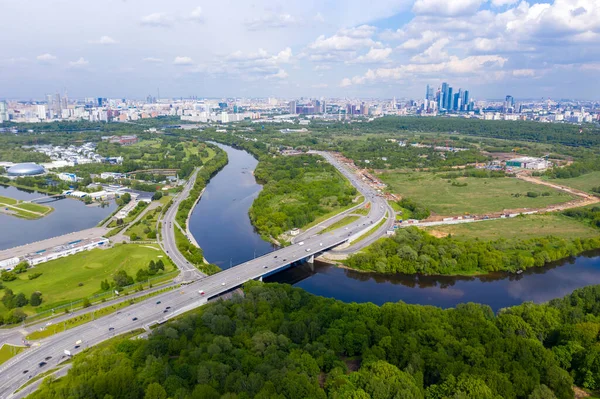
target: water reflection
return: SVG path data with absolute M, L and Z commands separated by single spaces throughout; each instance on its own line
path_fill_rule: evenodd
M 101 221 L 107 217 L 115 210 L 116 206 L 114 202 L 110 202 L 107 207 L 93 206 L 86 206 L 83 202 L 72 199 L 64 199 L 46 203 L 55 210 L 50 214 L 40 219 L 28 220 L 0 213 L 0 250 L 22 245 L 33 242 L 78 231 L 96 226 Z M 29 200 L 41 197 L 45 195 L 36 191 L 19 189 L 11 186 L 0 186 L 0 196 L 5 196 L 21 200 Z
M 600 252 L 596 251 L 571 259 L 553 263 L 543 268 L 531 269 L 520 274 L 495 273 L 483 276 L 460 277 L 409 275 L 381 275 L 374 273 L 362 273 L 317 262 L 312 268 L 307 264 L 291 268 L 269 277 L 264 280 L 293 284 L 315 294 L 335 298 L 347 302 L 372 302 L 378 304 L 401 301 L 408 303 L 439 306 L 445 308 L 466 302 L 475 302 L 487 304 L 495 310 L 527 301 L 542 302 L 567 295 L 577 288 L 600 283 Z M 262 188 L 256 183 L 252 173 L 258 161 L 243 151 L 219 145 L 229 154 L 229 164 L 211 180 L 202 199 L 194 210 L 190 224 L 191 231 L 202 248 L 207 259 L 223 268 L 238 264 L 271 251 L 272 245 L 262 240 L 251 224 L 247 213 L 250 206 Z
M 540 303 L 555 298 L 564 296 L 581 287 L 600 283 L 600 251 L 593 251 L 576 258 L 552 263 L 546 267 L 528 270 L 519 275 L 503 273 L 496 273 L 483 276 L 461 277 L 410 275 L 382 275 L 374 273 L 363 273 L 316 262 L 313 269 L 307 264 L 285 271 L 271 277 L 267 280 L 294 284 L 315 294 L 339 299 L 348 302 L 372 302 L 378 304 L 401 301 L 409 303 L 433 305 L 445 308 L 466 302 L 477 302 L 487 304 L 495 310 L 529 301 Z

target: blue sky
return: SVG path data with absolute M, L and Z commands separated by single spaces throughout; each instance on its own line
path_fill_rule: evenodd
M 269 0 L 211 2 L 182 0 L 107 0 L 100 2 L 68 0 L 0 0 L 0 24 L 3 28 L 0 44 L 0 98 L 43 98 L 45 93 L 67 90 L 71 97 L 96 96 L 142 98 L 159 90 L 163 97 L 195 96 L 206 97 L 254 96 L 301 97 L 422 97 L 427 83 L 437 87 L 445 80 L 456 88 L 469 88 L 474 98 L 500 98 L 507 94 L 522 98 L 536 97 L 598 99 L 600 86 L 600 0 L 557 0 L 542 2 L 506 0 L 344 0 L 308 0 L 300 2 Z

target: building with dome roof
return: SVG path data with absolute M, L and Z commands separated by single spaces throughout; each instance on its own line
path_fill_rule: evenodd
M 7 169 L 8 176 L 12 176 L 16 177 L 21 176 L 27 176 L 40 175 L 46 172 L 43 166 L 33 163 L 21 163 L 12 166 Z

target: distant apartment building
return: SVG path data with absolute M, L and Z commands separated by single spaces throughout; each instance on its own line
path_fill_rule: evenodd
M 138 142 L 138 137 L 135 135 L 124 135 L 122 136 L 111 136 L 108 138 L 108 142 L 114 144 L 126 145 L 130 145 L 134 144 Z

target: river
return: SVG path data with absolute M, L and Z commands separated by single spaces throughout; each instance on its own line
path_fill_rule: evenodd
M 54 208 L 53 212 L 43 218 L 32 220 L 28 220 L 0 213 L 0 250 L 11 248 L 33 242 L 90 228 L 95 226 L 111 214 L 116 208 L 116 204 L 112 200 L 107 207 L 93 206 L 86 206 L 83 202 L 73 199 L 63 199 L 44 204 Z M 21 200 L 29 200 L 41 197 L 45 194 L 34 191 L 20 189 L 10 186 L 0 186 L 0 195 Z
M 382 275 L 374 273 L 363 273 L 316 262 L 313 268 L 308 264 L 283 271 L 270 277 L 266 281 L 290 283 L 314 294 L 338 299 L 347 302 L 372 302 L 376 304 L 401 301 L 413 304 L 433 305 L 444 308 L 453 307 L 460 303 L 475 302 L 489 305 L 494 311 L 528 301 L 539 303 L 567 295 L 577 288 L 600 283 L 600 252 L 593 252 L 576 258 L 556 262 L 543 268 L 531 269 L 519 275 L 511 275 L 504 273 L 474 277 L 417 276 L 409 275 Z M 272 245 L 262 240 L 251 225 L 247 210 L 262 188 L 255 180 L 252 173 L 258 162 L 249 153 L 226 146 L 218 145 L 228 153 L 229 164 L 210 181 L 201 200 L 193 211 L 189 226 L 192 233 L 203 250 L 207 260 L 225 269 L 274 250 Z

